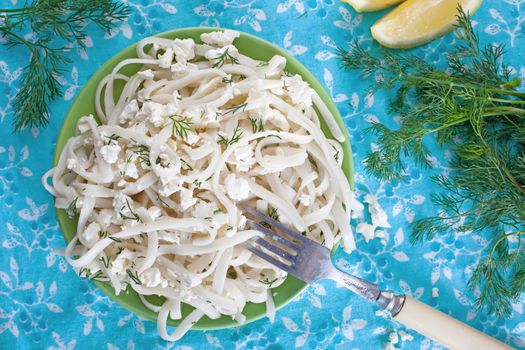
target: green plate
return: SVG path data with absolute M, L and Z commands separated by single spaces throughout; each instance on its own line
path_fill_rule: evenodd
M 74 135 L 77 122 L 80 117 L 89 114 L 96 115 L 94 102 L 97 85 L 120 62 L 125 59 L 136 57 L 136 45 L 132 45 L 116 55 L 103 65 L 84 86 L 74 101 L 65 119 L 57 140 L 54 160 L 54 164 L 57 164 L 60 154 L 68 139 Z M 287 60 L 286 68 L 290 73 L 301 75 L 318 93 L 336 119 L 341 129 L 345 130 L 344 123 L 337 109 L 330 96 L 323 88 L 320 82 L 296 59 L 284 50 L 270 43 L 259 38 L 242 32 L 240 38 L 236 39 L 235 43 L 240 53 L 259 60 L 268 60 L 275 55 L 284 56 Z M 97 286 L 111 298 L 132 312 L 144 318 L 156 321 L 157 314 L 143 306 L 137 294 L 131 288 L 117 296 L 109 283 L 94 281 Z M 275 305 L 277 309 L 284 306 L 305 289 L 306 283 L 289 276 L 283 284 L 273 289 Z M 191 38 L 200 43 L 200 34 L 221 29 L 215 28 L 200 27 L 173 30 L 157 35 L 160 37 L 173 39 L 178 38 Z M 192 328 L 202 330 L 221 329 L 240 325 L 230 317 L 224 316 L 214 320 L 204 317 Z M 57 217 L 65 239 L 69 242 L 76 235 L 76 219 L 70 219 L 64 210 L 57 209 Z M 344 153 L 343 170 L 349 182 L 353 188 L 353 164 L 351 147 L 347 137 L 343 145 Z M 265 304 L 248 303 L 243 310 L 247 323 L 262 318 L 265 314 Z M 125 67 L 120 73 L 131 75 L 137 72 L 142 66 L 137 64 Z M 184 318 L 193 308 L 185 304 L 182 313 Z M 322 129 L 327 136 L 332 137 L 326 126 L 323 122 Z M 180 321 L 169 320 L 168 325 L 177 326 Z M 122 89 L 122 85 L 115 86 L 115 91 L 119 93 L 118 88 Z M 156 301 L 160 303 L 161 298 Z

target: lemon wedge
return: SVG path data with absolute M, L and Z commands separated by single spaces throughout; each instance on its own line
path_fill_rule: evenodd
M 381 45 L 392 48 L 411 48 L 428 42 L 450 31 L 456 22 L 457 10 L 458 4 L 462 6 L 465 12 L 472 14 L 478 9 L 483 0 L 408 0 L 397 7 L 374 24 L 371 28 L 372 35 Z
M 366 12 L 380 10 L 401 2 L 405 0 L 342 0 L 348 3 L 358 12 Z

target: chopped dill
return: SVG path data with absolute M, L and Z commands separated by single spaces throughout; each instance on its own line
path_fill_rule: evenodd
M 278 280 L 278 278 L 270 279 L 268 277 L 264 277 L 266 278 L 259 280 L 259 282 L 269 286 L 271 288 L 274 283 Z
M 67 215 L 71 218 L 77 215 L 78 215 L 78 211 L 77 206 L 78 197 L 76 197 L 69 205 L 66 211 Z
M 128 199 L 126 199 L 126 206 L 122 207 L 120 213 L 120 217 L 125 220 L 130 220 L 139 222 L 143 222 L 142 221 L 138 215 L 132 210 Z M 127 208 L 130 214 L 131 215 L 124 214 L 122 211 Z M 113 238 L 109 237 L 107 237 L 114 240 L 118 242 L 119 241 Z
M 234 130 L 233 134 L 232 134 L 231 138 L 227 138 L 221 135 L 219 135 L 219 137 L 217 141 L 217 143 L 225 147 L 224 148 L 224 149 L 233 144 L 239 142 L 240 139 L 243 133 L 241 129 L 239 123 Z
M 248 119 L 249 119 L 252 129 L 253 134 L 254 133 L 261 132 L 265 131 L 262 119 L 253 118 L 249 117 Z
M 229 48 L 227 48 L 223 53 L 216 57 L 212 58 L 212 60 L 217 61 L 213 64 L 212 68 L 219 68 L 223 66 L 228 60 L 232 64 L 238 64 L 238 59 L 232 56 L 229 52 Z
M 181 162 L 186 166 L 186 170 L 191 171 L 193 170 L 192 166 L 185 160 L 182 158 L 180 158 Z
M 132 271 L 132 270 L 128 268 L 126 271 L 129 277 L 134 283 L 138 285 L 142 285 L 142 283 L 138 275 L 137 271 Z
M 246 108 L 247 104 L 248 103 L 244 103 L 232 107 L 228 109 L 226 109 L 224 113 L 222 113 L 223 116 L 228 114 L 230 113 L 234 114 L 239 111 L 244 112 Z
M 136 154 L 141 162 L 142 163 L 148 166 L 152 166 L 149 158 L 150 154 L 150 150 L 148 146 L 143 144 L 139 144 L 130 147 L 129 150 Z
M 182 139 L 187 139 L 188 135 L 188 132 L 191 131 L 191 126 L 190 128 L 191 122 L 186 118 L 181 116 L 175 115 L 170 115 L 169 117 L 172 121 L 173 122 L 172 129 L 172 135 L 175 136 L 175 135 Z

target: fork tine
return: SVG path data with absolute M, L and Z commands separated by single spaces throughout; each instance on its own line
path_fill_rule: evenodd
M 292 238 L 301 242 L 305 244 L 311 243 L 311 240 L 303 236 L 295 231 L 290 229 L 286 226 L 280 222 L 264 214 L 253 208 L 241 204 L 240 206 L 242 210 L 246 211 L 271 225 L 274 226 L 288 235 Z
M 297 251 L 302 248 L 297 244 L 287 239 L 275 232 L 252 220 L 248 219 L 247 218 L 247 223 L 258 231 L 262 233 L 270 238 L 275 241 L 283 245 L 296 251 Z
M 262 250 L 250 245 L 247 243 L 243 243 L 242 245 L 243 247 L 262 259 L 275 266 L 289 273 L 292 273 L 292 269 L 291 266 L 284 263 L 264 252 Z
M 281 257 L 290 262 L 293 262 L 295 258 L 295 255 L 288 252 L 265 240 L 261 238 L 259 238 L 254 242 L 261 246 L 267 249 L 273 253 Z

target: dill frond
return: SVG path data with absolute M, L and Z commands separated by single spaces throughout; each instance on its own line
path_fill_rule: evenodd
M 172 127 L 172 135 L 175 136 L 175 135 L 182 139 L 187 139 L 188 135 L 188 132 L 191 131 L 191 126 L 190 128 L 191 123 L 187 118 L 178 116 L 176 115 L 170 115 L 169 117 L 172 121 L 173 122 Z
M 224 135 L 219 135 L 219 137 L 217 141 L 217 143 L 225 147 L 224 148 L 224 149 L 233 144 L 239 142 L 239 141 L 242 136 L 243 132 L 239 124 L 238 124 L 234 130 L 233 135 L 229 138 L 222 136 Z
M 30 62 L 23 69 L 18 92 L 15 98 L 14 104 L 15 118 L 13 122 L 15 130 L 19 131 L 28 127 L 39 127 L 47 125 L 49 117 L 49 103 L 61 95 L 61 85 L 56 78 L 61 76 L 64 68 L 70 61 L 65 54 L 72 43 L 77 43 L 81 48 L 85 46 L 84 40 L 87 35 L 85 29 L 87 23 L 92 22 L 105 32 L 109 32 L 115 26 L 116 22 L 124 20 L 129 15 L 129 9 L 124 5 L 112 0 L 68 0 L 64 1 L 42 0 L 38 0 L 21 8 L 7 9 L 0 9 L 2 20 L 0 24 L 0 35 L 5 39 L 8 46 L 22 45 L 28 49 L 30 54 Z M 34 33 L 34 39 L 25 39 L 21 33 L 28 28 Z
M 365 76 L 373 75 L 377 78 L 370 90 L 388 89 L 394 92 L 389 111 L 401 115 L 400 128 L 392 129 L 382 124 L 374 124 L 367 129 L 377 137 L 377 149 L 366 157 L 366 169 L 372 175 L 384 180 L 400 179 L 406 176 L 406 162 L 409 158 L 422 167 L 430 167 L 430 151 L 426 146 L 426 140 L 433 136 L 437 143 L 451 150 L 452 159 L 449 163 L 450 173 L 433 178 L 443 191 L 432 196 L 432 200 L 440 209 L 440 215 L 416 220 L 412 227 L 411 242 L 422 242 L 443 234 L 466 233 L 489 234 L 491 241 L 469 281 L 469 288 L 481 290 L 476 305 L 502 317 L 511 312 L 511 305 L 525 290 L 525 260 L 521 241 L 525 226 L 525 93 L 515 90 L 521 81 L 517 78 L 511 79 L 511 71 L 502 61 L 503 47 L 490 45 L 480 48 L 479 39 L 472 27 L 470 18 L 460 7 L 456 32 L 460 41 L 448 55 L 448 69 L 440 70 L 419 58 L 408 55 L 395 55 L 390 51 L 384 51 L 382 57 L 372 54 L 356 43 L 347 51 L 339 48 L 339 55 L 345 68 L 362 70 Z

